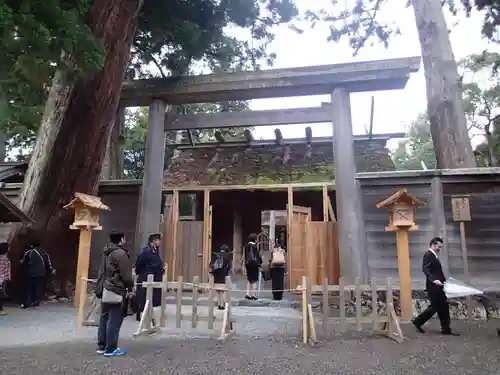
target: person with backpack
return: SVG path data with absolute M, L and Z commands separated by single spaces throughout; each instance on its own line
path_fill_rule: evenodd
M 52 265 L 50 257 L 46 251 L 42 248 L 38 242 L 34 241 L 23 255 L 20 260 L 23 267 L 24 280 L 25 284 L 24 302 L 21 307 L 25 309 L 32 307 L 39 307 L 45 292 L 45 284 L 49 275 L 55 275 L 55 270 Z
M 244 256 L 245 254 L 245 265 L 247 280 L 247 286 L 245 298 L 249 300 L 257 300 L 256 293 L 259 276 L 260 268 L 262 264 L 262 259 L 256 243 L 257 236 L 255 233 L 251 233 L 248 238 L 248 242 L 245 246 Z
M 212 260 L 210 266 L 210 272 L 213 277 L 217 298 L 218 310 L 224 310 L 225 306 L 224 292 L 225 288 L 225 282 L 226 278 L 229 274 L 231 268 L 232 260 L 232 253 L 230 249 L 227 245 L 222 245 L 220 249 L 212 254 Z
M 283 249 L 280 244 L 277 240 L 274 247 L 271 251 L 270 268 L 272 288 L 273 300 L 282 300 L 283 296 L 284 286 L 284 280 L 286 260 L 286 254 L 284 249 Z
M 125 234 L 113 232 L 109 236 L 109 243 L 105 247 L 97 282 L 95 293 L 97 298 L 101 299 L 101 312 L 97 337 L 97 354 L 101 354 L 106 357 L 121 356 L 125 354 L 124 350 L 118 347 L 119 334 L 123 320 L 126 315 L 128 306 L 128 297 L 131 293 L 133 289 L 134 283 L 132 272 L 132 265 L 128 251 L 123 246 L 125 243 Z

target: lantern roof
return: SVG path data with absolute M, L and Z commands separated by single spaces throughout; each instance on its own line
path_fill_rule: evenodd
M 393 207 L 394 205 L 403 203 L 408 205 L 418 207 L 426 204 L 424 202 L 418 199 L 414 196 L 409 195 L 406 189 L 402 189 L 397 192 L 383 201 L 379 202 L 376 206 L 378 208 L 384 208 L 388 209 Z
M 68 208 L 72 208 L 84 206 L 84 207 L 89 208 L 104 210 L 111 210 L 108 206 L 102 203 L 101 198 L 94 196 L 86 194 L 76 192 L 73 199 L 67 204 L 63 208 L 67 209 Z

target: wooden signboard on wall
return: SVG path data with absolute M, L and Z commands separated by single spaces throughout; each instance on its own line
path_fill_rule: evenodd
M 471 221 L 470 206 L 469 200 L 469 196 L 465 195 L 460 196 L 451 196 L 452 207 L 453 221 L 460 222 Z
M 470 208 L 469 195 L 454 195 L 451 197 L 453 220 L 455 222 L 459 222 L 460 239 L 461 245 L 462 255 L 464 267 L 464 276 L 466 281 L 470 281 L 469 265 L 468 260 L 468 253 L 466 241 L 465 226 L 465 222 L 471 222 L 471 217 Z M 471 298 L 467 296 L 467 321 L 470 322 L 472 317 Z

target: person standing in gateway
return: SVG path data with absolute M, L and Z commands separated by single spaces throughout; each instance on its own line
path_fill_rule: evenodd
M 439 253 L 443 246 L 443 240 L 437 236 L 430 241 L 429 249 L 425 253 L 423 257 L 422 269 L 426 279 L 426 288 L 430 302 L 429 307 L 425 310 L 412 321 L 413 324 L 420 333 L 425 333 L 422 326 L 437 313 L 441 324 L 441 334 L 456 336 L 460 335 L 451 330 L 450 323 L 450 318 L 449 307 L 446 295 L 443 288 L 446 279 L 439 258 Z

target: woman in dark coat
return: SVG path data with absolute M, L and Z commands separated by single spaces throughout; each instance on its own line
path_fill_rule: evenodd
M 256 293 L 257 285 L 259 276 L 260 268 L 262 264 L 262 259 L 259 251 L 256 244 L 257 235 L 253 233 L 248 236 L 248 241 L 245 247 L 245 265 L 247 280 L 247 288 L 245 298 L 251 300 L 257 300 Z
M 141 283 L 147 280 L 147 276 L 151 273 L 154 277 L 154 281 L 162 281 L 164 270 L 164 264 L 159 253 L 159 248 L 161 241 L 161 234 L 157 233 L 150 235 L 148 239 L 148 245 L 143 248 L 137 259 L 135 266 L 135 272 L 137 276 L 137 283 Z M 140 321 L 141 315 L 145 305 L 146 299 L 146 289 L 138 285 L 136 287 L 136 295 L 135 297 L 137 306 L 136 317 L 137 321 Z M 153 307 L 161 306 L 161 289 L 157 288 L 153 288 Z
M 217 298 L 218 309 L 222 311 L 225 307 L 225 303 L 224 294 L 226 278 L 229 274 L 232 264 L 232 253 L 227 245 L 222 245 L 220 249 L 212 254 L 212 260 L 210 266 L 210 272 L 213 277 Z

